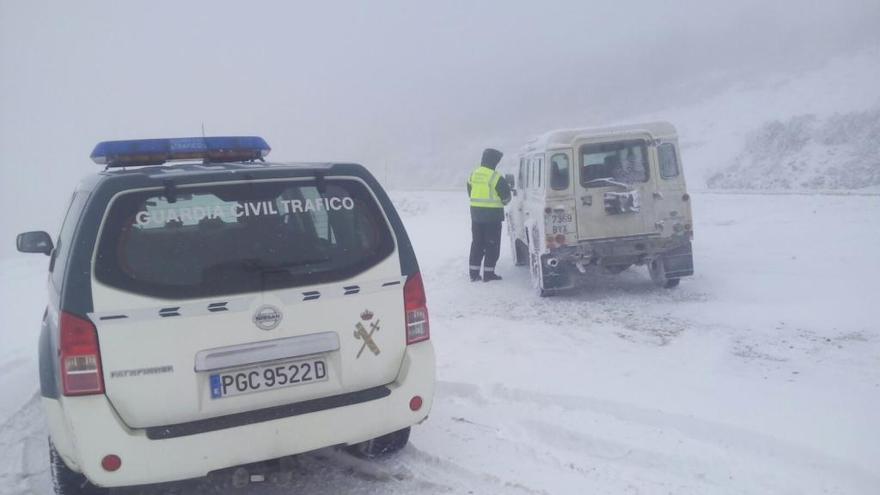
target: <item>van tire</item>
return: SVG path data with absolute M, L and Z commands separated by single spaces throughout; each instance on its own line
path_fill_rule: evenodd
M 373 459 L 387 456 L 399 451 L 408 443 L 411 428 L 409 427 L 363 442 L 349 446 L 345 449 L 351 454 L 357 457 L 369 459 Z
M 528 248 L 525 243 L 518 239 L 513 239 L 512 252 L 513 259 L 515 266 L 524 266 L 528 265 L 529 261 L 529 252 Z
M 670 289 L 678 286 L 680 282 L 680 278 L 667 278 L 666 273 L 665 266 L 662 258 L 656 258 L 648 264 L 648 271 L 653 282 L 660 287 Z
M 98 487 L 89 482 L 87 478 L 82 474 L 72 470 L 66 464 L 50 440 L 49 442 L 50 460 L 50 470 L 54 492 L 57 495 L 109 495 L 109 489 Z

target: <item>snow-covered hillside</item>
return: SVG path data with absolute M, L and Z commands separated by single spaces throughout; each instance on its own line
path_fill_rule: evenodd
M 699 96 L 684 104 L 672 104 L 657 112 L 624 116 L 612 121 L 596 121 L 587 108 L 573 108 L 568 114 L 559 116 L 559 123 L 570 123 L 574 126 L 619 124 L 661 120 L 671 121 L 679 130 L 686 176 L 692 189 L 719 188 L 727 189 L 798 190 L 858 189 L 880 182 L 880 82 L 880 47 L 838 57 L 804 72 L 768 74 L 725 85 L 722 92 L 698 91 Z M 486 129 L 486 136 L 474 136 L 460 144 L 468 151 L 435 149 L 431 146 L 413 149 L 404 164 L 392 158 L 388 169 L 374 170 L 381 179 L 387 170 L 391 186 L 401 188 L 460 188 L 475 165 L 482 147 L 492 145 L 506 152 L 502 165 L 509 171 L 515 166 L 517 153 L 530 136 L 522 133 L 540 134 L 550 129 L 525 128 L 521 122 L 511 122 L 508 128 Z M 571 122 L 573 116 L 583 115 L 586 121 Z M 473 157 L 451 162 L 449 157 Z
M 876 425 L 880 403 L 880 332 L 874 300 L 880 291 L 880 267 L 870 246 L 880 245 L 880 206 L 875 197 L 845 196 L 694 194 L 696 275 L 674 290 L 655 289 L 643 269 L 633 268 L 616 277 L 598 274 L 581 292 L 541 300 L 530 291 L 527 270 L 511 266 L 505 242 L 499 269 L 504 281 L 488 284 L 467 281 L 468 205 L 461 193 L 399 193 L 394 197 L 413 240 L 427 288 L 440 383 L 429 421 L 414 429 L 410 445 L 391 459 L 366 463 L 333 448 L 298 457 L 290 465 L 294 477 L 241 490 L 214 490 L 197 481 L 177 487 L 174 493 L 322 494 L 496 494 L 809 494 L 874 495 L 880 485 L 880 429 Z M 36 348 L 44 297 L 46 257 L 21 255 L 1 261 L 0 313 L 5 316 L 0 331 L 0 390 L 0 494 L 49 494 L 46 431 L 37 394 Z M 823 226 L 822 236 L 814 235 L 816 224 Z
M 878 184 L 880 175 L 880 47 L 835 59 L 821 67 L 798 74 L 777 75 L 758 81 L 735 85 L 723 93 L 689 105 L 639 117 L 635 121 L 660 119 L 672 121 L 679 128 L 687 177 L 692 188 L 699 188 L 803 190 L 856 189 Z
M 721 189 L 817 190 L 862 189 L 880 185 L 880 106 L 869 111 L 838 114 L 822 119 L 813 114 L 797 116 L 784 121 L 772 121 L 748 135 L 741 153 L 734 158 L 731 165 L 709 178 L 708 187 Z

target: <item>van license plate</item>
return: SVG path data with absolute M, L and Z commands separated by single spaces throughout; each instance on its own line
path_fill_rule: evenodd
M 210 375 L 211 393 L 212 399 L 216 399 L 249 393 L 325 381 L 328 377 L 326 360 L 322 357 L 305 360 L 271 365 L 260 366 L 237 371 Z

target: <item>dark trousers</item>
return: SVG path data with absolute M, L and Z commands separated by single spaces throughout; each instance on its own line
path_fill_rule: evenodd
M 479 274 L 482 265 L 484 273 L 493 273 L 500 254 L 500 242 L 502 226 L 502 222 L 472 222 L 472 242 L 470 250 L 470 274 Z

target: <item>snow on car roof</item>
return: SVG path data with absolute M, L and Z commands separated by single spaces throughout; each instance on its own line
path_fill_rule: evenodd
M 656 138 L 671 137 L 676 136 L 676 128 L 669 122 L 658 121 L 654 122 L 602 127 L 559 129 L 549 131 L 532 139 L 522 148 L 522 152 L 528 152 L 556 147 L 571 147 L 575 141 L 588 138 L 611 137 L 620 134 L 631 134 L 637 132 L 648 133 Z

